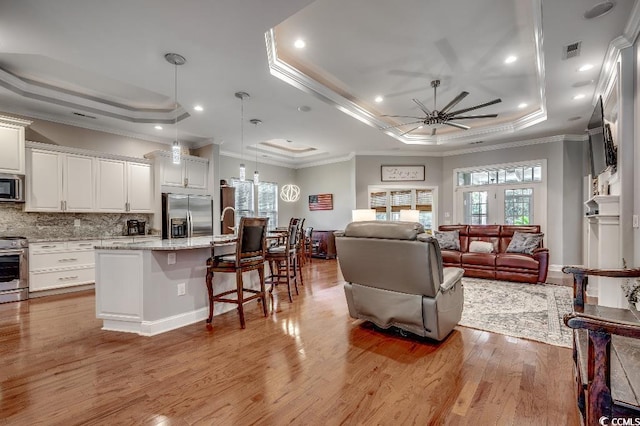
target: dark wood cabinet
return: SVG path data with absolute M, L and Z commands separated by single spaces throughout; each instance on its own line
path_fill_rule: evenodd
M 312 256 L 314 257 L 328 259 L 335 259 L 336 257 L 334 230 L 316 230 L 314 229 L 311 236 L 312 246 Z

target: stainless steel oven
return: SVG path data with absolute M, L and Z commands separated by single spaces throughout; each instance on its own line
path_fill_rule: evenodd
M 0 303 L 18 301 L 28 299 L 28 242 L 26 238 L 22 237 L 0 237 Z
M 24 202 L 24 176 L 20 175 L 0 174 L 0 201 L 17 202 Z

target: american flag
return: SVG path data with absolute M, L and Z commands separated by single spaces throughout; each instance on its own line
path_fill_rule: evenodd
M 320 194 L 316 195 L 309 195 L 309 211 L 320 210 L 332 210 L 333 208 L 332 194 Z

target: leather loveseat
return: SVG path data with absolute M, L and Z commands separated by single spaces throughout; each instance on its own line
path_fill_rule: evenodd
M 544 283 L 547 277 L 549 256 L 548 248 L 543 248 L 541 239 L 538 247 L 533 250 L 532 254 L 506 252 L 515 232 L 528 233 L 540 233 L 540 227 L 536 225 L 443 225 L 439 227 L 439 231 L 459 231 L 459 250 L 441 249 L 444 267 L 459 267 L 464 269 L 464 275 L 470 277 L 504 280 L 531 283 Z M 475 241 L 490 242 L 493 246 L 491 253 L 469 252 L 470 244 Z
M 440 341 L 446 338 L 461 318 L 464 299 L 462 284 L 463 271 L 459 268 L 443 268 L 441 253 L 437 241 L 425 233 L 422 225 L 418 223 L 377 221 L 366 221 L 349 223 L 344 231 L 335 233 L 336 246 L 340 268 L 345 280 L 344 289 L 350 316 L 372 322 L 382 328 L 396 327 L 415 334 Z

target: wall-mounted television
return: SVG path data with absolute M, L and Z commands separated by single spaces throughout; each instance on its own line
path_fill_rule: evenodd
M 592 115 L 588 123 L 587 130 L 589 137 L 589 149 L 590 169 L 592 177 L 595 178 L 606 170 L 610 165 L 614 173 L 617 165 L 616 150 L 613 142 L 609 125 L 604 120 L 603 105 L 602 98 L 599 97 Z

